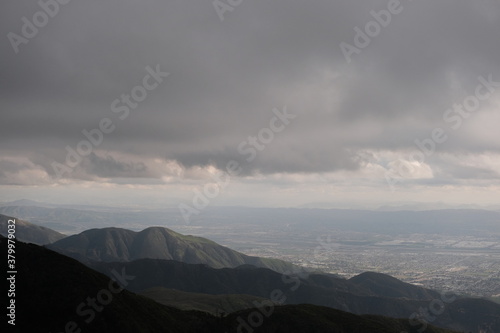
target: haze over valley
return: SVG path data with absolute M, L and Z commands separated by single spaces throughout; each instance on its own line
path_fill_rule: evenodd
M 20 206 L 13 206 L 7 203 L 0 207 L 0 214 L 13 214 L 36 224 L 57 230 L 69 235 L 93 228 L 117 227 L 140 231 L 151 226 L 167 227 L 180 233 L 206 237 L 232 249 L 254 256 L 280 259 L 302 266 L 317 269 L 349 278 L 367 271 L 379 272 L 391 275 L 406 282 L 438 290 L 448 290 L 473 296 L 500 298 L 500 212 L 483 210 L 379 211 L 346 210 L 222 207 L 209 209 L 186 225 L 176 209 L 156 210 L 130 210 L 107 207 L 68 208 L 63 206 L 45 204 L 46 207 L 31 206 L 35 202 L 26 202 Z

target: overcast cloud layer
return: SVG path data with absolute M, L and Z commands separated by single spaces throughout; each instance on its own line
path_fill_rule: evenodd
M 367 23 L 376 19 L 369 12 L 385 10 L 395 1 L 245 0 L 219 16 L 211 0 L 146 0 L 72 1 L 59 7 L 58 12 L 32 37 L 14 47 L 8 33 L 23 36 L 23 16 L 33 23 L 33 15 L 42 9 L 36 1 L 2 1 L 0 13 L 0 106 L 2 129 L 0 133 L 0 183 L 25 196 L 36 186 L 53 189 L 82 183 L 85 188 L 106 186 L 169 193 L 165 197 L 179 197 L 211 178 L 207 174 L 225 170 L 229 160 L 237 161 L 243 172 L 233 178 L 233 205 L 257 200 L 249 192 L 277 188 L 284 197 L 273 204 L 286 205 L 306 203 L 309 199 L 298 200 L 300 189 L 314 201 L 338 200 L 344 190 L 363 195 L 366 200 L 394 191 L 417 193 L 405 200 L 441 199 L 446 190 L 463 192 L 457 202 L 492 203 L 500 187 L 500 2 L 483 0 L 401 1 L 397 14 L 364 46 L 346 58 L 340 43 L 355 46 L 356 27 L 364 30 Z M 81 131 L 98 128 L 103 118 L 109 118 L 114 129 L 77 164 L 59 175 L 54 165 L 68 165 L 66 145 L 74 149 L 85 137 Z M 169 74 L 146 82 L 159 84 L 133 109 L 113 113 L 113 102 L 143 83 L 143 77 L 158 69 Z M 255 136 L 285 109 L 294 115 L 252 159 L 249 136 Z M 485 96 L 475 111 L 463 115 L 445 112 L 478 90 Z M 414 140 L 430 140 L 436 127 L 445 142 L 434 142 L 436 152 L 418 148 Z M 485 80 L 495 82 L 486 87 L 478 88 Z

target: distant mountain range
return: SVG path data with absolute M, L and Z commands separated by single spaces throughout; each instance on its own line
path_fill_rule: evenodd
M 296 265 L 280 260 L 248 256 L 220 245 L 206 238 L 182 235 L 166 228 L 158 227 L 151 227 L 139 232 L 118 228 L 91 229 L 76 235 L 69 236 L 47 246 L 56 251 L 84 262 L 89 261 L 119 262 L 147 258 L 173 260 L 194 264 L 202 263 L 215 268 L 230 267 L 235 267 L 246 264 L 255 266 L 268 268 L 278 272 L 284 272 L 298 269 Z
M 28 243 L 32 243 L 36 244 L 41 245 L 52 243 L 67 236 L 51 229 L 33 224 L 16 218 L 15 228 L 15 232 L 17 239 Z M 6 237 L 8 230 L 8 221 L 15 218 L 7 216 L 0 214 L 0 234 Z
M 0 206 L 0 214 L 11 216 L 15 216 L 33 223 L 60 231 L 69 234 L 74 234 L 91 228 L 117 225 L 125 220 L 130 221 L 132 215 L 137 222 L 141 217 L 140 213 L 121 212 L 96 211 L 87 209 L 77 209 L 65 207 L 53 207 L 48 205 L 40 206 L 33 206 L 28 204 L 28 202 L 23 202 L 18 205 L 14 205 Z M 146 222 L 153 222 L 144 217 L 143 217 Z
M 311 305 L 298 305 L 276 306 L 269 308 L 252 308 L 222 316 L 214 316 L 204 312 L 194 311 L 184 311 L 163 305 L 125 290 L 120 291 L 120 287 L 116 282 L 72 259 L 36 245 L 17 242 L 16 253 L 23 261 L 23 265 L 19 264 L 16 283 L 19 287 L 16 292 L 16 326 L 10 327 L 17 332 L 66 332 L 121 333 L 154 333 L 158 332 L 185 333 L 197 332 L 212 333 L 230 332 L 293 333 L 313 332 L 324 333 L 399 333 L 403 331 L 410 333 L 418 333 L 417 329 L 406 319 L 395 319 L 378 316 L 360 316 L 328 308 Z M 121 273 L 121 279 L 125 284 L 139 278 L 127 271 Z M 452 331 L 429 326 L 425 331 L 429 333 L 453 333 Z M 0 236 L 0 248 L 6 248 L 6 239 Z
M 195 226 L 206 232 L 205 227 L 222 227 L 238 228 L 242 225 L 254 225 L 266 230 L 270 227 L 281 228 L 289 227 L 295 230 L 318 230 L 327 227 L 345 231 L 372 232 L 386 235 L 439 234 L 462 236 L 482 236 L 494 234 L 500 235 L 500 211 L 467 209 L 450 209 L 419 211 L 406 210 L 388 211 L 380 211 L 337 209 L 250 208 L 240 207 L 214 207 L 205 209 L 202 217 L 193 219 L 190 226 Z M 26 201 L 0 205 L 0 214 L 17 217 L 35 224 L 51 228 L 67 234 L 75 234 L 92 228 L 119 227 L 136 230 L 155 225 L 166 226 L 186 226 L 177 208 L 160 210 L 119 209 L 115 207 L 75 206 L 57 206 Z

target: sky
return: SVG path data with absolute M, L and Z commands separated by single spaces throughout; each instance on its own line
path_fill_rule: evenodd
M 167 206 L 183 204 L 184 209 L 200 211 L 209 205 L 293 207 L 366 207 L 412 202 L 441 202 L 448 205 L 498 205 L 500 190 L 500 5 L 499 1 L 432 0 L 331 1 L 263 0 L 84 0 L 19 0 L 0 3 L 0 201 L 27 199 L 65 203 Z

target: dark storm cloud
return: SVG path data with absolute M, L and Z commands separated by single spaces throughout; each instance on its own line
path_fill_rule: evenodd
M 121 162 L 110 156 L 101 157 L 93 153 L 82 163 L 82 167 L 86 169 L 87 173 L 106 178 L 109 177 L 128 177 L 132 178 L 137 177 L 150 177 L 154 175 L 149 174 L 145 164 L 141 162 Z
M 325 172 L 335 169 L 342 169 L 353 170 L 358 168 L 361 158 L 355 154 L 341 147 L 331 145 L 327 146 L 304 147 L 304 144 L 299 142 L 277 142 L 274 144 L 270 144 L 261 151 L 255 150 L 255 159 L 252 159 L 251 151 L 252 147 L 249 145 L 244 146 L 246 154 L 241 153 L 235 149 L 228 149 L 217 151 L 211 151 L 195 150 L 191 152 L 181 152 L 168 155 L 167 157 L 182 162 L 183 166 L 188 167 L 213 165 L 221 170 L 225 170 L 230 161 L 236 161 L 241 168 L 241 174 L 246 175 L 252 174 L 256 172 L 266 173 L 287 172 Z
M 364 162 L 357 150 L 413 148 L 414 139 L 426 135 L 436 126 L 446 126 L 442 119 L 445 110 L 474 91 L 478 76 L 491 74 L 500 82 L 499 45 L 496 41 L 500 33 L 499 4 L 495 1 L 401 1 L 402 11 L 348 64 L 339 46 L 341 42 L 354 44 L 355 26 L 362 28 L 373 18 L 369 11 L 386 9 L 388 1 L 333 2 L 329 1 L 245 1 L 221 21 L 210 1 L 73 1 L 66 5 L 26 44 L 21 44 L 16 55 L 6 35 L 10 32 L 21 33 L 22 17 L 30 19 L 40 8 L 35 1 L 16 1 L 1 5 L 0 30 L 3 37 L 0 52 L 0 105 L 3 128 L 0 134 L 1 155 L 23 155 L 52 175 L 51 162 L 65 163 L 67 145 L 74 147 L 83 139 L 82 130 L 97 128 L 101 119 L 110 118 L 116 127 L 95 150 L 110 150 L 109 156 L 92 153 L 71 177 L 162 177 L 139 162 L 141 158 L 173 159 L 188 167 L 213 164 L 221 168 L 230 160 L 240 160 L 246 175 L 255 172 L 324 172 L 342 169 L 355 170 Z M 274 107 L 281 108 L 285 105 L 299 117 L 282 132 L 249 164 L 237 150 L 238 144 L 268 125 Z M 122 120 L 111 109 L 112 102 L 142 82 L 147 66 L 157 66 L 171 74 Z M 465 141 L 471 151 L 499 151 L 500 140 L 486 147 L 469 131 L 456 131 L 456 137 L 439 148 L 452 151 Z M 121 160 L 113 152 L 136 156 L 133 162 Z M 335 78 L 325 80 L 325 72 Z M 314 94 L 324 89 L 325 95 Z

